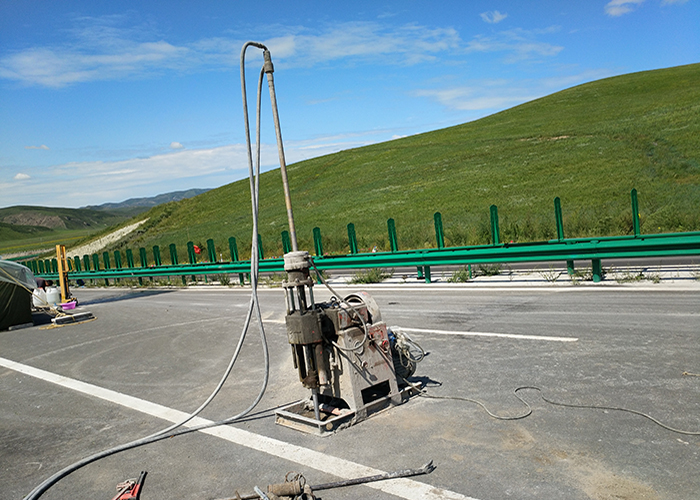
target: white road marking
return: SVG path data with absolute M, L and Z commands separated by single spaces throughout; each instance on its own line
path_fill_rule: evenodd
M 462 331 L 452 331 L 429 329 L 423 329 L 400 327 L 396 326 L 391 328 L 398 331 L 404 331 L 409 333 L 428 334 L 453 335 L 460 336 L 471 336 L 492 337 L 516 339 L 561 342 L 574 342 L 578 341 L 578 338 L 568 337 L 559 337 L 515 334 L 491 333 L 484 332 Z
M 290 461 L 345 479 L 383 474 L 383 471 L 313 450 L 230 426 L 219 426 L 199 431 L 248 448 Z M 0 366 L 91 396 L 96 397 L 171 422 L 179 422 L 186 417 L 187 413 L 131 396 L 16 362 L 0 357 Z M 408 500 L 478 500 L 471 497 L 406 478 L 396 479 L 366 484 L 366 486 Z M 190 427 L 211 423 L 210 420 L 196 417 L 185 425 Z

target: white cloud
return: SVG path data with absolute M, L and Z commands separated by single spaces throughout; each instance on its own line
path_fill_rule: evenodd
M 495 110 L 504 109 L 540 97 L 522 90 L 504 89 L 496 89 L 488 86 L 478 87 L 469 87 L 465 86 L 442 89 L 427 89 L 415 91 L 414 95 L 420 97 L 428 97 L 438 102 L 449 109 L 464 111 Z
M 662 5 L 680 4 L 684 4 L 688 2 L 690 0 L 662 0 Z
M 633 11 L 636 6 L 644 2 L 646 0 L 613 0 L 605 5 L 605 11 L 609 16 L 616 17 L 620 16 Z
M 368 22 L 350 22 L 332 26 L 317 34 L 307 34 L 302 30 L 279 37 L 269 39 L 264 42 L 274 55 L 285 65 L 311 66 L 316 64 L 343 59 L 361 59 L 380 60 L 402 64 L 413 64 L 427 60 L 434 60 L 435 54 L 460 47 L 461 40 L 457 31 L 451 28 L 429 28 L 417 25 L 391 26 Z
M 25 146 L 25 149 L 30 150 L 47 150 L 51 149 L 47 146 L 42 144 L 43 145 L 37 146 Z
M 18 173 L 12 178 L 15 180 L 26 180 L 31 178 L 31 176 L 27 174 L 23 173 Z
M 172 141 L 170 145 L 170 149 L 184 149 L 184 147 L 180 142 Z
M 564 49 L 564 47 L 536 40 L 536 36 L 554 33 L 560 28 L 554 26 L 543 30 L 532 30 L 516 29 L 503 31 L 491 36 L 478 35 L 469 42 L 464 50 L 468 53 L 475 52 L 505 52 L 509 54 L 504 61 L 510 63 L 541 57 L 550 57 L 555 56 Z
M 123 20 L 119 16 L 105 20 L 89 18 L 78 20 L 81 27 L 68 30 L 74 38 L 59 46 L 35 46 L 3 55 L 0 59 L 0 78 L 16 81 L 24 84 L 58 88 L 89 81 L 110 80 L 139 77 L 163 70 L 189 71 L 200 67 L 229 68 L 238 66 L 238 55 L 244 41 L 219 37 L 199 40 L 186 44 L 173 44 L 151 33 L 143 33 L 136 29 L 122 28 L 113 25 Z M 287 66 L 308 66 L 343 59 L 366 59 L 388 61 L 395 64 L 411 64 L 435 58 L 436 54 L 459 47 L 461 42 L 458 32 L 451 28 L 431 28 L 415 25 L 394 26 L 371 22 L 350 22 L 334 25 L 311 34 L 304 28 L 289 29 L 285 34 L 269 38 L 265 41 L 276 61 Z
M 484 12 L 480 14 L 481 19 L 484 21 L 491 24 L 496 24 L 503 20 L 508 16 L 507 13 L 501 13 L 498 11 L 487 11 L 489 12 Z
M 152 196 L 163 192 L 188 189 L 194 187 L 216 187 L 247 177 L 248 173 L 246 148 L 242 143 L 208 149 L 183 149 L 149 157 L 113 161 L 76 162 L 48 167 L 46 174 L 32 179 L 32 191 L 45 193 L 44 203 L 53 206 L 75 207 L 120 201 L 134 196 Z M 286 159 L 288 164 L 354 147 L 358 147 L 387 139 L 391 135 L 391 131 L 373 131 L 368 133 L 321 137 L 303 141 L 286 141 L 285 146 Z M 29 193 L 18 188 L 16 183 L 0 182 L 3 206 L 25 204 Z M 263 171 L 278 167 L 279 162 L 276 144 L 263 144 L 261 148 L 261 167 Z M 15 180 L 27 180 L 29 175 L 21 173 L 14 176 Z

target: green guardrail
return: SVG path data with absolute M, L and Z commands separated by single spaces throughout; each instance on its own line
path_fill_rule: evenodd
M 391 251 L 387 252 L 358 253 L 354 223 L 347 224 L 350 254 L 330 256 L 324 255 L 320 228 L 314 227 L 313 234 L 316 266 L 320 269 L 354 269 L 380 267 L 416 267 L 420 278 L 430 283 L 430 267 L 438 265 L 459 265 L 556 261 L 566 261 L 569 274 L 573 273 L 575 260 L 590 260 L 594 283 L 602 280 L 602 259 L 665 257 L 700 255 L 700 232 L 673 233 L 640 235 L 637 190 L 631 190 L 634 235 L 582 238 L 565 238 L 560 198 L 555 198 L 554 207 L 557 238 L 549 241 L 529 243 L 501 243 L 499 238 L 498 209 L 494 204 L 490 208 L 491 230 L 491 243 L 487 245 L 452 247 L 445 247 L 441 213 L 435 213 L 434 218 L 437 248 L 399 251 L 396 227 L 393 218 L 386 221 Z M 88 280 L 104 279 L 108 286 L 110 279 L 137 278 L 141 284 L 144 277 L 181 276 L 184 284 L 189 276 L 238 273 L 240 282 L 245 283 L 245 276 L 250 270 L 250 260 L 240 261 L 235 237 L 229 238 L 230 262 L 216 262 L 216 248 L 212 239 L 208 239 L 206 249 L 201 249 L 191 241 L 187 243 L 188 264 L 178 264 L 176 244 L 169 245 L 171 265 L 163 264 L 159 247 L 153 246 L 153 265 L 149 266 L 146 248 L 139 248 L 140 267 L 135 266 L 132 250 L 126 250 L 126 267 L 123 266 L 120 251 L 114 251 L 114 267 L 108 252 L 103 252 L 101 269 L 99 255 L 92 254 L 92 267 L 89 255 L 83 255 L 82 267 L 79 255 L 75 256 L 70 264 L 69 278 Z M 37 275 L 47 279 L 58 279 L 56 259 L 24 262 Z M 260 272 L 280 272 L 284 270 L 282 258 L 265 258 L 261 239 L 258 234 L 260 265 Z M 282 244 L 285 252 L 289 251 L 289 233 L 282 231 Z M 202 254 L 210 262 L 198 262 L 197 254 Z

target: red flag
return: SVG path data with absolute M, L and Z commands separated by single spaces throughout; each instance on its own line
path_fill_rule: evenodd
M 201 252 L 201 248 L 196 245 L 193 246 L 194 251 L 196 254 L 200 254 Z

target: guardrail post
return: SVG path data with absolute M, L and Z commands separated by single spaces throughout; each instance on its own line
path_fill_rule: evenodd
M 99 262 L 99 257 L 95 252 L 93 255 L 92 253 L 93 268 L 95 271 L 99 271 L 100 267 Z
M 51 268 L 53 273 L 58 273 L 58 262 L 56 258 L 52 258 L 54 259 L 51 259 Z
M 140 246 L 139 251 L 140 263 L 142 268 L 148 268 L 147 255 L 145 248 L 141 247 Z M 143 286 L 143 278 L 139 276 L 139 284 Z
M 499 245 L 500 241 L 499 236 L 499 231 L 498 210 L 496 205 L 490 205 L 490 218 L 491 226 L 492 244 L 495 246 Z
M 207 250 L 210 262 L 213 263 L 217 262 L 218 260 L 216 256 L 216 250 L 215 245 L 213 239 L 209 238 L 206 242 L 207 246 Z
M 597 283 L 601 281 L 602 279 L 602 268 L 601 259 L 592 259 L 592 274 L 593 282 Z
M 258 246 L 258 250 L 259 258 L 260 260 L 264 260 L 264 249 L 262 244 L 262 240 L 260 235 L 259 232 L 257 236 Z
M 314 245 L 316 256 L 321 257 L 323 256 L 323 249 L 322 242 L 321 231 L 319 227 L 314 227 L 313 232 Z
M 88 272 L 90 271 L 90 260 L 89 255 L 85 254 L 83 256 L 83 264 L 85 268 L 85 271 Z
M 350 254 L 358 254 L 358 248 L 355 227 L 353 223 L 347 224 L 347 229 L 349 246 Z
M 563 220 L 560 197 L 556 197 L 554 200 L 555 214 L 557 233 L 557 238 L 559 242 L 563 241 L 565 238 L 563 223 Z M 573 275 L 575 271 L 574 262 L 573 260 L 566 260 L 567 267 L 567 271 L 568 275 Z
M 232 262 L 239 262 L 239 256 L 237 246 L 236 237 L 230 237 L 228 241 L 229 241 L 229 246 L 231 257 Z M 239 273 L 239 281 L 241 285 L 245 285 L 245 278 L 243 273 Z
M 394 252 L 398 251 L 398 246 L 397 235 L 396 231 L 395 222 L 393 218 L 389 218 L 387 222 L 388 233 L 391 251 Z
M 558 240 L 561 241 L 565 238 L 564 233 L 562 211 L 561 206 L 561 202 L 559 197 L 555 197 L 554 201 L 555 215 L 556 222 L 557 236 Z
M 45 274 L 45 270 L 44 263 L 42 260 L 39 260 L 38 263 L 39 274 Z
M 161 266 L 162 264 L 161 258 L 160 249 L 158 245 L 154 245 L 152 248 L 154 261 L 154 265 L 157 267 Z
M 115 264 L 115 268 L 118 269 L 122 269 L 122 263 L 121 254 L 119 250 L 115 250 L 114 252 Z M 116 278 L 116 283 L 120 283 L 121 279 L 122 278 Z
M 102 256 L 103 256 L 103 260 L 105 268 L 105 270 L 107 270 L 111 269 L 110 263 L 109 252 L 105 251 Z M 105 286 L 109 286 L 109 279 L 105 277 Z
M 286 254 L 292 251 L 291 241 L 290 238 L 289 233 L 287 230 L 283 230 L 281 234 L 283 250 L 283 253 Z
M 146 249 L 142 247 L 139 248 L 140 266 L 143 268 L 147 268 L 148 266 L 147 256 Z
M 445 247 L 443 226 L 441 214 L 440 212 L 434 212 L 434 222 L 436 238 L 437 248 L 441 249 Z
M 169 250 L 171 259 L 171 263 L 174 267 L 178 265 L 178 259 L 177 248 L 175 244 L 171 243 L 169 246 Z M 185 275 L 183 274 L 181 277 L 184 287 L 187 284 Z
M 131 249 L 126 249 L 125 253 L 126 255 L 127 267 L 130 268 L 134 268 L 135 266 L 133 253 Z
M 425 283 L 431 283 L 431 277 L 430 266 L 424 266 L 424 271 Z
M 171 260 L 171 264 L 174 266 L 178 265 L 178 258 L 176 245 L 172 242 L 169 246 L 169 251 Z
M 635 237 L 640 236 L 640 229 L 639 212 L 637 190 L 632 188 L 631 193 L 631 201 L 633 217 L 633 228 Z
M 194 250 L 194 244 L 192 241 L 188 241 L 187 244 L 187 249 L 188 259 L 190 264 L 196 264 L 196 254 Z

